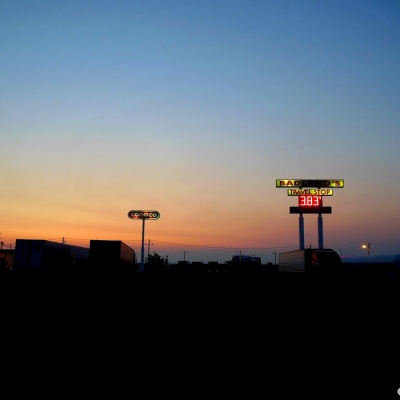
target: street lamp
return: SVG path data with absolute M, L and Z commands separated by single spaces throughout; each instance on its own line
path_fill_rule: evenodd
M 271 253 L 275 255 L 275 261 L 274 265 L 276 265 L 276 251 L 273 251 L 275 252 Z
M 185 263 L 185 257 L 187 253 L 188 255 L 188 252 L 184 251 L 184 260 L 183 260 Z
M 360 247 L 368 249 L 367 255 L 370 255 L 370 243 L 366 244 L 368 245 L 363 245 Z

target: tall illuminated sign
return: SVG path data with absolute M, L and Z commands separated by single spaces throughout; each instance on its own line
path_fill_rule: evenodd
M 144 238 L 145 224 L 145 220 L 156 220 L 160 218 L 160 214 L 158 211 L 152 210 L 132 210 L 128 212 L 128 216 L 130 219 L 137 220 L 142 220 L 142 238 L 141 257 L 141 261 L 140 272 L 144 272 Z
M 287 196 L 298 196 L 298 205 L 295 207 L 290 207 L 289 212 L 292 214 L 300 214 L 299 223 L 300 249 L 304 249 L 304 225 L 303 214 L 318 214 L 318 234 L 319 248 L 323 248 L 323 241 L 322 214 L 332 213 L 331 207 L 323 207 L 323 196 L 332 196 L 334 188 L 344 188 L 344 179 L 276 179 L 276 188 L 287 188 Z

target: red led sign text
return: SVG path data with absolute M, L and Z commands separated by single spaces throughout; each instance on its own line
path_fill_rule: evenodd
M 322 196 L 314 195 L 301 195 L 299 196 L 298 197 L 298 203 L 299 207 L 312 207 L 317 208 L 322 207 Z

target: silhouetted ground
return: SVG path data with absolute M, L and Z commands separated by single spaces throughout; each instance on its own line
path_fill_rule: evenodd
M 6 302 L 29 302 L 33 304 L 42 298 L 50 302 L 57 300 L 65 302 L 83 301 L 87 299 L 94 303 L 106 301 L 117 303 L 119 307 L 137 309 L 152 304 L 157 305 L 161 308 L 172 304 L 180 308 L 189 302 L 203 305 L 223 303 L 227 310 L 236 306 L 258 308 L 263 311 L 273 312 L 284 306 L 289 306 L 293 309 L 299 307 L 306 311 L 316 311 L 325 307 L 332 306 L 347 312 L 355 305 L 362 309 L 369 305 L 389 310 L 399 303 L 400 278 L 390 277 L 319 278 L 287 273 L 243 274 L 197 273 L 168 272 L 156 273 L 80 274 L 17 273 L 9 272 L 3 274 L 1 278 L 2 289 Z
M 63 364 L 67 361 L 85 375 L 100 365 L 99 377 L 117 368 L 120 374 L 127 370 L 121 366 L 135 364 L 150 381 L 151 388 L 160 380 L 158 373 L 169 376 L 167 387 L 182 394 L 183 382 L 193 388 L 213 390 L 225 396 L 288 398 L 398 398 L 399 378 L 398 356 L 400 285 L 398 278 L 318 279 L 282 273 L 272 274 L 235 275 L 211 273 L 192 274 L 168 273 L 160 274 L 128 274 L 92 276 L 29 274 L 3 274 L 1 282 L 3 317 L 3 324 L 9 337 L 17 338 L 18 347 L 26 352 L 37 351 L 34 359 L 43 359 L 43 351 L 57 354 L 56 358 Z M 127 382 L 136 382 L 130 373 Z

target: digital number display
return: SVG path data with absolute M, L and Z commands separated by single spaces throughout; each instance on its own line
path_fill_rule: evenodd
M 307 207 L 318 208 L 322 207 L 322 196 L 316 195 L 301 195 L 299 196 L 298 197 L 298 203 L 299 207 Z

